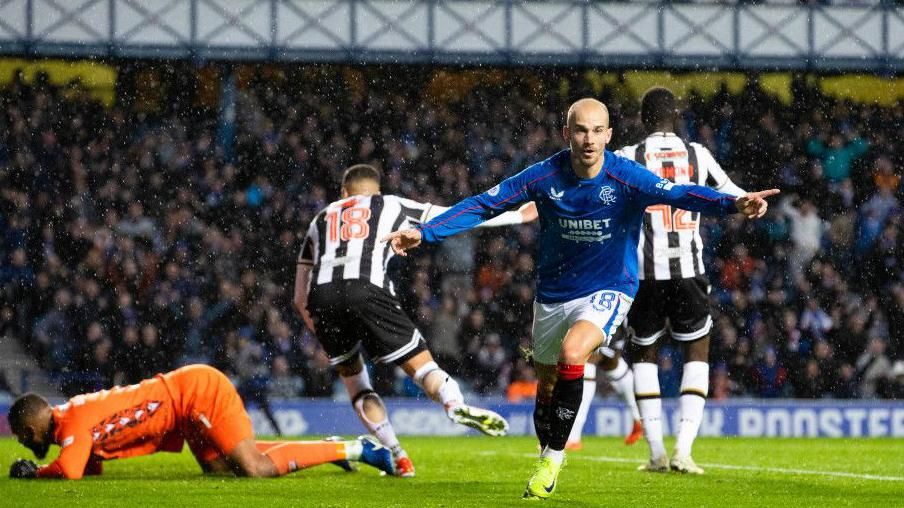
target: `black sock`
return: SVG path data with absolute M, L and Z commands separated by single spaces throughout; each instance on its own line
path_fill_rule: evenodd
M 577 366 L 559 364 L 559 377 L 553 390 L 552 411 L 549 417 L 549 448 L 556 450 L 564 450 L 567 439 L 572 429 L 577 412 L 580 406 L 583 392 L 583 365 Z
M 550 421 L 550 417 L 552 410 L 551 403 L 548 401 L 543 402 L 537 401 L 535 407 L 533 415 L 535 430 L 537 436 L 540 444 L 541 450 L 549 443 Z

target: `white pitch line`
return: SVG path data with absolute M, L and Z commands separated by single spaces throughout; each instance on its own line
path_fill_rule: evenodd
M 715 469 L 736 470 L 759 472 L 768 472 L 786 474 L 809 475 L 848 478 L 881 481 L 904 481 L 904 477 L 900 476 L 887 476 L 834 471 L 827 471 L 785 468 L 706 463 L 699 466 Z M 592 456 L 583 455 L 579 458 L 600 462 L 621 463 L 633 463 L 638 464 L 642 462 L 635 459 L 624 458 L 620 457 Z M 495 451 L 484 451 L 478 453 L 482 455 L 501 455 L 502 453 Z M 507 453 L 507 455 L 519 455 L 532 458 L 536 457 L 536 454 Z

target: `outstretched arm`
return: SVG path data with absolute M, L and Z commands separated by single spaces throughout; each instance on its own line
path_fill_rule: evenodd
M 722 215 L 736 213 L 740 213 L 750 219 L 763 217 L 768 209 L 766 198 L 780 193 L 780 189 L 772 189 L 755 192 L 750 192 L 742 196 L 738 197 L 716 191 L 704 186 L 692 185 L 674 185 L 665 195 L 661 202 L 679 208 L 711 215 Z
M 552 174 L 554 170 L 547 175 L 541 174 L 533 166 L 505 180 L 498 185 L 481 194 L 466 198 L 431 220 L 412 229 L 393 232 L 379 240 L 389 242 L 396 254 L 404 256 L 407 250 L 417 247 L 421 242 L 436 243 L 449 236 L 472 229 L 513 206 L 530 200 L 529 187 L 532 183 Z M 519 210 L 529 217 L 532 213 L 528 210 Z
M 680 185 L 656 176 L 641 166 L 634 164 L 611 174 L 611 176 L 641 194 L 640 198 L 644 206 L 656 204 L 667 204 L 674 207 L 710 215 L 725 215 L 739 212 L 750 218 L 758 218 L 764 215 L 768 207 L 765 198 L 779 193 L 779 189 L 774 189 L 749 193 L 741 197 L 737 197 L 717 191 L 705 186 L 695 185 Z
M 497 227 L 521 224 L 532 222 L 538 218 L 538 214 L 536 206 L 534 202 L 529 202 L 524 204 L 517 210 L 505 212 L 477 225 L 478 228 L 487 227 Z M 451 208 L 437 205 L 432 205 L 428 212 L 425 222 L 427 222 L 449 210 Z
M 710 186 L 720 192 L 736 196 L 746 195 L 746 191 L 735 184 L 721 166 L 707 149 L 701 145 L 695 145 L 698 161 L 702 169 L 705 168 L 709 171 L 707 181 L 712 180 L 714 184 Z

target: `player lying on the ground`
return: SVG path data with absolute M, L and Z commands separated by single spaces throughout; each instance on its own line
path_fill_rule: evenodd
M 362 355 L 362 346 L 376 363 L 395 363 L 420 386 L 431 399 L 444 405 L 448 418 L 457 423 L 472 427 L 492 436 L 505 435 L 509 424 L 495 412 L 465 404 L 458 383 L 435 362 L 420 331 L 402 310 L 386 270 L 394 252 L 379 238 L 395 229 L 425 222 L 444 212 L 447 208 L 381 193 L 379 172 L 372 166 L 359 164 L 346 169 L 342 180 L 341 199 L 329 205 L 312 220 L 301 248 L 296 273 L 294 304 L 307 325 L 314 332 L 336 368 L 348 392 L 353 407 L 366 428 L 394 453 L 397 476 L 410 477 L 415 475 L 413 463 L 401 445 L 388 418 L 384 403 L 372 387 Z M 520 210 L 503 214 L 484 225 L 499 226 L 530 222 L 537 217 L 533 204 L 526 204 Z
M 596 377 L 598 366 L 603 372 L 616 394 L 622 399 L 632 415 L 633 421 L 632 429 L 625 438 L 625 445 L 634 445 L 643 435 L 643 429 L 640 419 L 640 415 L 634 392 L 634 377 L 632 369 L 622 357 L 625 342 L 633 333 L 626 323 L 617 330 L 608 346 L 600 346 L 589 358 L 585 366 L 584 375 L 584 383 L 582 399 L 570 434 L 566 443 L 566 450 L 580 450 L 582 446 L 582 434 L 592 401 L 596 393 L 597 385 Z
M 191 365 L 132 385 L 76 396 L 63 405 L 52 407 L 41 395 L 29 394 L 19 397 L 11 407 L 8 419 L 13 434 L 41 460 L 46 456 L 52 443 L 61 446 L 60 456 L 49 465 L 38 466 L 30 460 L 18 459 L 9 470 L 12 478 L 56 478 L 79 479 L 86 475 L 101 475 L 103 460 L 132 457 L 159 452 L 180 452 L 186 442 L 205 473 L 234 473 L 239 476 L 260 477 L 276 477 L 307 467 L 343 460 L 364 462 L 388 473 L 392 472 L 391 452 L 373 440 L 363 437 L 356 441 L 295 441 L 263 442 L 254 440 L 251 421 L 235 388 L 226 376 L 214 368 L 204 365 Z

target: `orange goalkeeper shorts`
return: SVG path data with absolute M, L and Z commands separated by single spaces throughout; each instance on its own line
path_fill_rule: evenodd
M 218 458 L 229 456 L 240 442 L 246 439 L 253 439 L 251 420 L 235 387 L 227 377 L 215 368 L 205 365 L 191 365 L 176 370 L 165 375 L 169 384 L 176 393 L 172 394 L 176 400 L 177 416 L 180 422 L 180 432 L 185 439 L 196 458 L 202 463 L 208 463 Z

